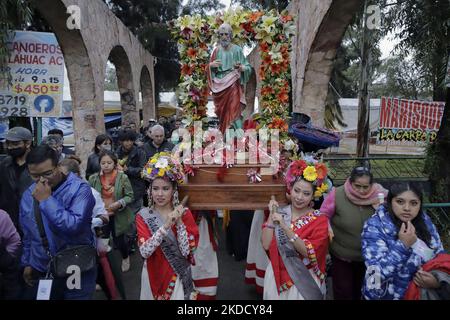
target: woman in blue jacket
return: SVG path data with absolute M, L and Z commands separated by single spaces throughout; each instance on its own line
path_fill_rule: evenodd
M 399 183 L 392 186 L 387 197 L 387 203 L 379 207 L 374 215 L 366 221 L 362 234 L 362 251 L 367 270 L 363 287 L 363 294 L 366 299 L 378 299 L 395 300 L 402 299 L 409 284 L 413 280 L 420 288 L 438 288 L 440 284 L 432 274 L 421 270 L 422 265 L 433 258 L 438 254 L 443 252 L 443 247 L 436 229 L 429 217 L 422 209 L 422 192 L 415 185 L 408 183 Z

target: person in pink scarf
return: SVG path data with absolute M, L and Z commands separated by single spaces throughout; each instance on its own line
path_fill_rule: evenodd
M 373 176 L 368 167 L 355 167 L 346 181 L 345 184 L 336 188 L 331 191 L 322 204 L 320 211 L 324 214 L 328 216 L 330 223 L 330 238 L 332 238 L 330 246 L 330 252 L 332 264 L 330 272 L 332 279 L 334 300 L 360 300 L 362 296 L 361 290 L 366 269 L 365 267 L 361 249 L 361 234 L 365 221 L 373 215 L 377 207 L 383 202 L 387 192 L 381 185 L 373 182 Z

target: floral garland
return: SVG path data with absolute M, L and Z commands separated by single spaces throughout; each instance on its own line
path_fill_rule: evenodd
M 166 152 L 162 152 L 160 153 L 156 153 L 153 157 L 152 156 L 144 167 L 141 174 L 142 178 L 148 181 L 152 181 L 158 178 L 162 178 L 169 181 L 176 182 L 180 184 L 184 182 L 184 176 L 183 167 L 175 162 L 172 158 L 170 153 Z
M 327 166 L 323 163 L 316 160 L 311 157 L 307 157 L 304 159 L 296 160 L 291 163 L 288 168 L 285 176 L 285 180 L 289 194 L 292 187 L 298 177 L 302 177 L 306 181 L 312 182 L 315 188 L 314 193 L 314 198 L 318 199 L 331 189 L 331 181 L 327 177 L 328 170 Z
M 259 75 L 261 82 L 261 93 L 260 106 L 262 111 L 256 120 L 258 121 L 258 128 L 263 127 L 271 129 L 279 129 L 281 143 L 288 141 L 288 126 L 287 122 L 289 105 L 289 94 L 291 37 L 295 29 L 292 16 L 288 15 L 287 10 L 280 13 L 274 10 L 265 13 L 245 11 L 237 8 L 215 16 L 202 17 L 198 15 L 192 16 L 184 16 L 170 22 L 169 27 L 172 35 L 177 41 L 179 50 L 181 66 L 181 74 L 179 88 L 181 102 L 184 112 L 186 126 L 192 128 L 193 121 L 203 119 L 206 115 L 206 109 L 208 93 L 208 87 L 205 69 L 209 63 L 209 52 L 212 52 L 212 43 L 217 42 L 217 36 L 215 32 L 221 24 L 225 22 L 231 25 L 233 32 L 233 43 L 240 45 L 250 45 L 254 42 L 258 42 L 261 58 L 261 65 L 259 70 L 255 70 Z

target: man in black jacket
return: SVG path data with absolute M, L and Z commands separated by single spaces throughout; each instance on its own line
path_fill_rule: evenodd
M 9 130 L 5 136 L 8 155 L 0 164 L 0 208 L 6 211 L 10 216 L 19 233 L 22 234 L 19 224 L 19 209 L 21 198 L 23 193 L 33 182 L 29 174 L 26 163 L 26 155 L 30 152 L 32 143 L 33 136 L 29 130 L 23 127 L 14 127 Z
M 174 145 L 170 142 L 165 139 L 165 128 L 160 125 L 156 125 L 151 128 L 151 136 L 152 140 L 144 144 L 144 148 L 146 155 L 147 159 L 151 158 L 155 154 L 161 152 L 171 152 L 174 147 Z

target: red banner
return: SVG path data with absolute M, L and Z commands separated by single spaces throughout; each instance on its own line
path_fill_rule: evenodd
M 418 144 L 422 144 L 425 142 L 433 142 L 437 135 L 440 125 L 444 109 L 445 102 L 432 102 L 383 97 L 382 98 L 380 112 L 380 118 L 378 138 L 378 143 L 392 143 L 397 144 L 407 142 Z

